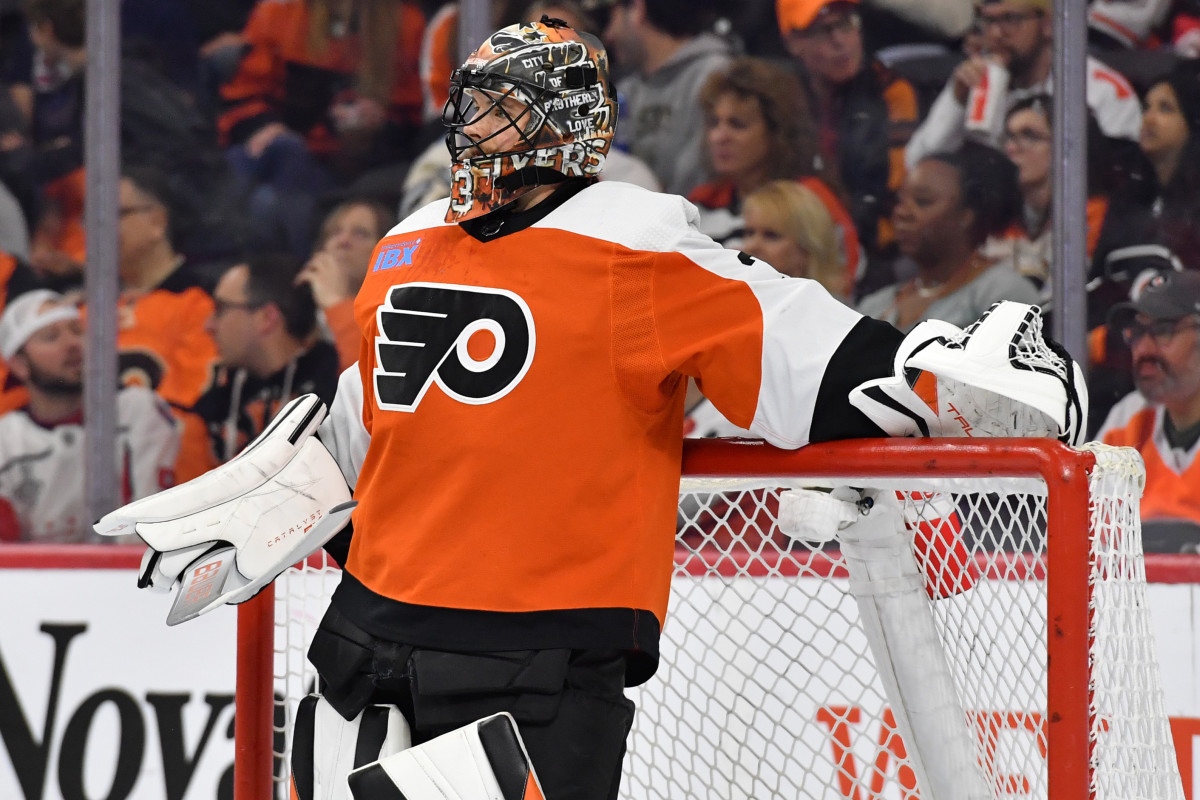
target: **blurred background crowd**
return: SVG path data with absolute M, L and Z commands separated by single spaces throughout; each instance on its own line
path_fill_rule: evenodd
M 548 14 L 598 35 L 609 49 L 621 114 L 604 177 L 687 196 L 699 211 L 699 228 L 722 244 L 760 257 L 785 274 L 815 279 L 844 302 L 906 330 L 927 318 L 967 325 L 998 299 L 1037 303 L 1053 315 L 1052 276 L 1059 270 L 1079 270 L 1086 281 L 1092 436 L 1140 448 L 1150 473 L 1146 513 L 1200 523 L 1200 483 L 1192 470 L 1200 430 L 1200 0 L 1090 0 L 1088 4 L 1086 258 L 1083 263 L 1053 263 L 1053 20 L 1051 0 L 492 0 L 492 28 Z M 449 163 L 440 116 L 460 52 L 458 3 L 433 0 L 121 0 L 118 452 L 122 502 L 194 477 L 235 455 L 292 396 L 311 391 L 330 401 L 340 372 L 355 362 L 360 342 L 351 307 L 376 243 L 404 214 L 449 194 Z M 85 0 L 0 0 L 0 541 L 90 542 L 82 498 L 84 199 Z M 689 436 L 733 433 L 701 396 L 693 395 L 687 425 Z

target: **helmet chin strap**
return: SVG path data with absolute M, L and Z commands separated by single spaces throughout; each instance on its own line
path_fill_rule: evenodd
M 500 177 L 495 180 L 495 186 L 504 191 L 512 191 L 520 188 L 554 184 L 566 180 L 566 176 L 559 171 L 544 167 L 530 166 Z

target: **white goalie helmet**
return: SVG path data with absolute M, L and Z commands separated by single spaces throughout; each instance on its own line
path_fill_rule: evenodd
M 551 184 L 572 177 L 595 177 L 601 172 L 615 132 L 617 100 L 609 75 L 607 54 L 596 36 L 569 28 L 559 20 L 543 17 L 541 21 L 511 25 L 491 35 L 452 75 L 449 98 L 443 112 L 443 122 L 448 129 L 446 140 L 452 158 L 451 197 L 446 222 L 461 222 L 490 213 L 515 200 L 537 186 Z M 508 124 L 480 136 L 467 131 L 482 119 L 496 113 Z M 499 152 L 487 145 L 516 130 L 516 143 Z

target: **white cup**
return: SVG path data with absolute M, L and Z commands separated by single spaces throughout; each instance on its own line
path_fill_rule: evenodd
M 1006 101 L 1009 82 L 1009 73 L 1003 66 L 994 62 L 988 62 L 982 79 L 968 94 L 966 105 L 966 117 L 964 125 L 967 132 L 981 134 L 986 140 L 994 142 L 998 140 L 1003 130 L 1004 118 L 1007 106 Z

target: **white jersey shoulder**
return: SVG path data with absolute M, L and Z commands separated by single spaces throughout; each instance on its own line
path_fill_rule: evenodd
M 1098 59 L 1088 55 L 1086 88 L 1087 104 L 1093 113 L 1102 132 L 1109 137 L 1137 140 L 1141 129 L 1141 103 L 1136 91 L 1124 76 Z
M 690 231 L 694 233 L 699 217 L 696 208 L 681 196 L 651 191 L 636 185 L 619 181 L 601 181 L 586 188 L 536 223 L 533 227 L 561 230 L 610 242 L 635 250 L 666 252 L 679 249 Z M 709 240 L 709 246 L 720 247 Z
M 119 419 L 123 422 L 135 422 L 144 421 L 147 414 L 157 414 L 165 421 L 173 425 L 177 424 L 168 404 L 154 391 L 142 386 L 130 386 L 121 388 L 117 396 L 117 404 Z
M 447 226 L 455 224 L 446 222 L 445 217 L 449 201 L 448 197 L 435 200 L 417 209 L 387 232 L 385 238 L 427 229 Z
M 24 409 L 0 415 L 0 497 L 11 505 L 17 515 L 25 540 L 48 542 L 73 542 L 94 541 L 86 508 L 83 471 L 79 468 L 84 456 L 84 425 L 73 422 L 46 427 L 34 421 Z M 169 485 L 179 445 L 178 422 L 154 392 L 139 386 L 122 389 L 117 396 L 118 428 L 113 464 L 127 501 L 150 495 Z

